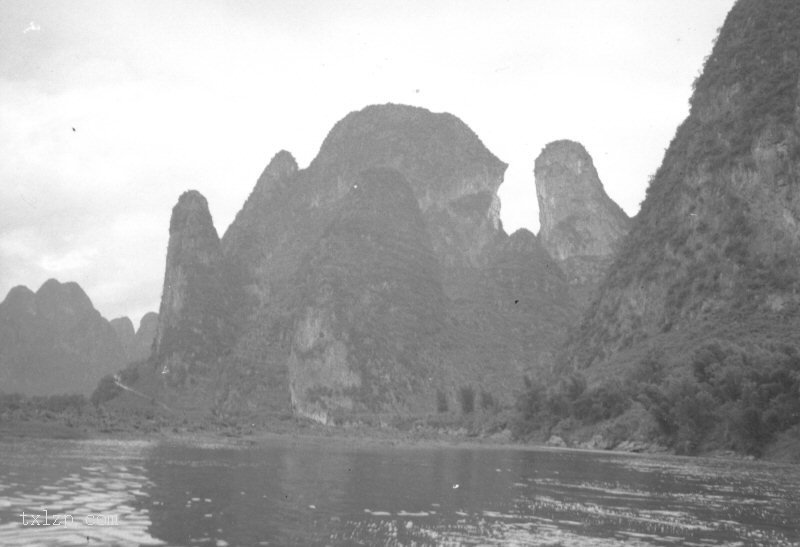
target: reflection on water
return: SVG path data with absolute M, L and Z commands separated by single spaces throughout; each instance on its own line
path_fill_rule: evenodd
M 58 441 L 14 441 L 0 443 L 0 546 L 97 545 L 161 545 L 146 532 L 150 522 L 148 514 L 137 507 L 137 499 L 146 497 L 145 491 L 150 485 L 144 474 L 143 464 L 150 446 L 141 442 L 85 441 L 81 442 Z M 23 526 L 23 511 L 26 515 L 27 526 Z
M 29 441 L 0 444 L 0 545 L 342 545 L 492 545 L 613 545 L 621 542 L 638 545 L 792 544 L 800 541 L 797 518 L 800 513 L 800 471 L 797 467 L 751 462 L 736 462 L 559 451 L 444 448 L 351 447 L 338 441 L 276 439 L 255 447 L 233 442 L 199 446 L 165 442 Z M 119 526 L 62 528 L 22 527 L 19 512 L 41 508 L 79 515 L 102 513 L 119 515 Z

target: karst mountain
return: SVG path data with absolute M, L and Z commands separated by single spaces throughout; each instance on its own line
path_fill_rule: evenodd
M 570 159 L 547 153 L 551 174 L 539 194 L 553 197 L 542 213 L 558 220 L 546 245 L 558 245 L 574 215 L 576 234 L 569 252 L 553 256 L 541 239 L 524 229 L 508 235 L 501 226 L 498 190 L 507 166 L 486 148 L 475 133 L 456 116 L 409 106 L 391 104 L 371 106 L 346 116 L 332 128 L 311 165 L 301 170 L 289 152 L 279 151 L 268 164 L 235 220 L 220 238 L 203 197 L 193 190 L 182 195 L 173 211 L 158 329 L 148 374 L 155 376 L 162 397 L 183 408 L 204 409 L 232 416 L 246 412 L 292 412 L 324 422 L 363 415 L 416 414 L 457 407 L 466 392 L 477 400 L 511 405 L 527 379 L 551 374 L 570 326 L 576 323 L 588 292 L 602 272 L 614 243 L 627 226 L 627 218 L 605 194 L 585 150 L 576 144 L 586 169 L 559 183 L 558 165 L 571 170 Z M 592 234 L 588 211 L 608 211 L 609 233 Z M 599 204 L 555 199 L 567 192 Z

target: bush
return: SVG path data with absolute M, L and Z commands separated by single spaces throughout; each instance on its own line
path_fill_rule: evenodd
M 459 397 L 461 408 L 463 414 L 471 414 L 474 410 L 475 393 L 473 388 L 469 386 L 465 386 L 460 389 Z
M 0 392 L 0 413 L 7 411 L 12 411 L 19 410 L 25 402 L 25 398 L 22 394 L 18 393 L 7 394 Z
M 447 397 L 445 393 L 441 390 L 437 390 L 436 395 L 437 413 L 444 413 L 448 412 L 449 408 Z
M 624 388 L 617 384 L 606 384 L 584 392 L 573 402 L 573 415 L 578 419 L 587 423 L 594 423 L 619 416 L 627 410 L 631 403 L 631 398 Z
M 481 409 L 485 411 L 494 410 L 497 406 L 496 402 L 490 393 L 484 390 L 481 390 L 480 397 L 480 401 Z
M 96 407 L 109 401 L 121 394 L 122 390 L 115 381 L 112 375 L 106 375 L 99 382 L 98 386 L 92 394 L 90 398 L 91 403 Z

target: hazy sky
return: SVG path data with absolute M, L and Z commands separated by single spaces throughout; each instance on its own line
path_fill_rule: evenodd
M 304 168 L 313 158 L 331 126 L 349 112 L 374 103 L 405 103 L 453 113 L 467 123 L 499 158 L 510 164 L 500 191 L 503 221 L 509 233 L 522 226 L 538 231 L 538 214 L 532 170 L 535 158 L 548 141 L 565 138 L 581 141 L 592 156 L 608 194 L 632 216 L 637 212 L 650 175 L 655 172 L 678 125 L 687 114 L 691 87 L 734 0 L 322 1 L 69 1 L 1 0 L 0 5 L 0 300 L 16 284 L 37 288 L 48 278 L 79 282 L 106 318 L 129 314 L 137 325 L 141 314 L 159 308 L 170 212 L 180 193 L 193 187 L 207 196 L 218 233 L 223 234 L 274 152 L 287 148 Z

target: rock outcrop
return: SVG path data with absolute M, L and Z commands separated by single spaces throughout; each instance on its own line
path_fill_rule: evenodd
M 596 431 L 614 431 L 615 441 L 654 442 L 684 454 L 727 449 L 759 456 L 774 446 L 792 442 L 800 420 L 800 341 L 800 195 L 797 191 L 800 164 L 800 4 L 794 0 L 738 0 L 729 13 L 694 89 L 689 116 L 679 127 L 647 191 L 646 198 L 579 328 L 565 349 L 563 390 L 570 420 L 561 423 L 566 428 L 574 427 L 576 419 L 596 425 Z
M 535 164 L 535 179 L 539 206 L 540 236 L 543 245 L 564 271 L 584 307 L 588 304 L 588 300 L 613 260 L 619 241 L 626 235 L 629 228 L 629 219 L 619 206 L 607 195 L 589 154 L 581 144 L 566 140 L 549 143 L 537 158 Z
M 481 329 L 506 345 L 522 342 L 522 346 L 515 352 L 529 360 L 526 366 L 520 362 L 519 374 L 550 372 L 555 356 L 562 343 L 566 341 L 567 329 L 579 320 L 578 302 L 566 275 L 544 247 L 539 238 L 526 229 L 520 229 L 504 240 L 492 255 L 483 273 L 483 286 L 499 316 L 494 318 Z M 515 332 L 516 336 L 511 337 L 503 332 L 507 330 Z
M 420 413 L 434 410 L 444 398 L 453 409 L 463 389 L 479 393 L 484 401 L 510 402 L 525 377 L 551 368 L 554 354 L 575 312 L 564 275 L 531 233 L 507 236 L 500 224 L 498 191 L 506 165 L 485 148 L 473 131 L 454 116 L 401 105 L 381 105 L 351 113 L 334 126 L 309 167 L 301 170 L 287 151 L 276 153 L 218 246 L 204 201 L 182 198 L 173 215 L 166 279 L 155 349 L 157 361 L 177 351 L 186 367 L 200 360 L 195 348 L 220 333 L 212 325 L 224 326 L 220 343 L 215 344 L 219 375 L 215 383 L 214 409 L 221 414 L 297 412 L 324 421 L 346 414 L 356 417 L 365 413 Z M 191 271 L 205 272 L 204 295 L 225 294 L 218 305 L 186 313 Z M 168 327 L 191 317 L 194 324 L 207 315 L 216 319 L 170 339 Z M 198 332 L 204 336 L 187 343 Z
M 431 364 L 423 354 L 444 325 L 445 303 L 440 270 L 416 200 L 409 185 L 398 171 L 383 168 L 363 171 L 344 198 L 338 213 L 320 240 L 305 256 L 298 271 L 299 296 L 288 363 L 291 400 L 296 411 L 307 416 L 322 416 L 338 410 L 379 412 L 406 411 L 416 398 L 434 400 L 430 388 Z
M 618 363 L 641 353 L 642 348 L 657 341 L 673 358 L 688 360 L 705 332 L 742 343 L 764 329 L 772 330 L 774 339 L 795 345 L 800 307 L 800 263 L 800 194 L 796 191 L 800 169 L 800 105 L 798 95 L 800 36 L 793 25 L 800 20 L 800 3 L 786 0 L 739 0 L 729 14 L 695 87 L 689 116 L 678 129 L 653 180 L 641 208 L 602 287 L 599 300 L 589 310 L 580 333 L 568 350 L 573 363 L 581 368 L 614 358 Z
M 136 333 L 132 321 L 126 316 L 110 319 L 110 324 L 114 330 L 121 345 L 126 362 L 130 362 L 135 342 Z
M 99 378 L 122 367 L 125 359 L 122 347 L 112 326 L 94 308 L 89 298 L 77 283 L 63 283 L 51 278 L 35 293 L 22 286 L 14 287 L 0 305 L 0 390 L 7 393 L 19 392 L 29 395 L 50 395 L 64 393 L 91 393 Z
M 141 318 L 139 329 L 135 331 L 131 320 L 125 316 L 113 319 L 110 322 L 116 333 L 122 347 L 125 358 L 127 363 L 144 360 L 150 356 L 158 325 L 158 315 L 154 312 L 149 312 Z
M 213 224 L 206 200 L 201 194 L 195 191 L 188 191 L 181 195 L 172 212 L 170 224 L 164 286 L 153 350 L 153 355 L 165 380 L 172 385 L 184 385 L 189 375 L 205 376 L 216 371 L 217 360 L 229 347 L 232 341 L 230 301 L 231 288 L 228 282 L 219 238 Z
M 129 359 L 136 361 L 146 359 L 153 353 L 153 345 L 157 332 L 159 315 L 155 312 L 148 312 L 141 318 L 138 330 L 136 332 L 133 345 L 133 349 Z
M 372 167 L 389 167 L 398 170 L 410 184 L 431 235 L 431 243 L 444 268 L 446 290 L 450 295 L 463 277 L 463 268 L 484 265 L 487 250 L 502 231 L 499 215 L 500 204 L 497 192 L 507 166 L 489 151 L 469 127 L 450 113 L 434 114 L 424 109 L 398 105 L 369 106 L 350 114 L 335 125 L 323 143 L 319 153 L 307 170 L 313 179 L 337 180 L 337 185 L 324 184 L 325 192 L 317 197 L 319 204 L 327 198 L 339 199 L 348 188 L 344 181 L 351 180 L 362 170 Z
M 484 147 L 476 135 L 462 122 L 450 114 L 434 114 L 424 109 L 398 105 L 381 105 L 352 113 L 336 124 L 323 143 L 318 155 L 307 169 L 299 170 L 290 155 L 283 151 L 273 158 L 241 212 L 222 239 L 225 258 L 238 273 L 249 303 L 239 308 L 240 336 L 226 367 L 226 379 L 220 399 L 223 408 L 240 408 L 245 400 L 250 411 L 256 407 L 280 410 L 289 405 L 289 377 L 292 373 L 285 356 L 292 352 L 298 305 L 306 296 L 298 282 L 304 259 L 328 237 L 330 226 L 337 221 L 364 173 L 373 168 L 395 170 L 408 187 L 418 209 L 419 223 L 434 254 L 441 276 L 440 285 L 449 299 L 475 299 L 481 270 L 492 248 L 506 238 L 499 221 L 499 201 L 496 194 L 506 166 Z M 414 261 L 414 246 L 397 247 L 398 259 L 383 267 L 395 268 L 403 260 Z M 354 278 L 363 267 L 351 263 Z M 428 349 L 453 342 L 431 342 Z M 400 398 L 389 393 L 383 402 Z M 455 368 L 443 363 L 439 369 Z M 402 278 L 402 267 L 395 273 Z M 393 283 L 391 274 L 386 282 Z

